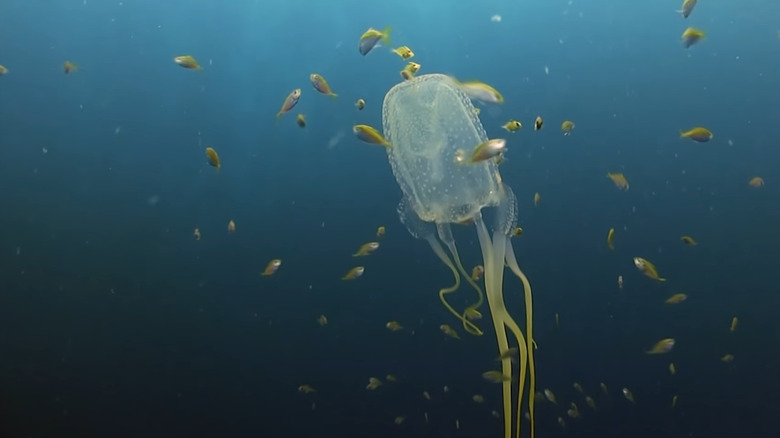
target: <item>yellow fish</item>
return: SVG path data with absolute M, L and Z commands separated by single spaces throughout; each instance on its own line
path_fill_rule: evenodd
M 309 393 L 316 392 L 316 390 L 312 387 L 309 385 L 303 384 L 305 385 L 301 385 L 298 387 L 298 391 L 304 393 L 308 394 Z
M 312 73 L 310 76 L 310 81 L 314 88 L 319 92 L 334 98 L 339 96 L 333 92 L 324 77 L 316 73 Z
M 732 319 L 730 327 L 730 331 L 733 332 L 737 329 L 738 321 L 738 319 L 735 315 Z
M 441 326 L 440 324 L 440 330 L 446 335 L 452 338 L 460 340 L 461 339 L 456 331 L 446 324 L 442 324 Z
M 646 351 L 646 354 L 665 354 L 671 352 L 675 344 L 675 339 L 671 338 L 667 338 L 659 341 L 649 350 Z
M 294 90 L 286 97 L 280 110 L 275 117 L 279 118 L 282 115 L 288 112 L 296 106 L 300 99 L 302 92 L 300 88 Z
M 697 0 L 683 0 L 681 10 L 677 11 L 678 12 L 684 17 L 682 18 L 688 18 L 689 14 L 690 15 L 697 3 Z
M 364 109 L 366 103 L 364 99 L 360 98 L 355 102 L 355 106 L 359 111 L 363 109 Z
M 472 270 L 471 280 L 477 281 L 481 279 L 483 274 L 484 274 L 484 267 L 481 265 L 476 265 Z
M 473 307 L 469 307 L 464 310 L 464 317 L 470 321 L 478 320 L 482 319 L 482 314 L 477 309 Z
M 613 242 L 615 230 L 614 228 L 610 228 L 608 232 L 607 239 L 607 245 L 610 250 L 615 250 Z
M 76 71 L 78 70 L 78 66 L 70 61 L 66 61 L 64 64 L 64 72 L 65 74 L 69 74 L 71 72 Z
M 487 160 L 492 158 L 501 156 L 506 149 L 506 139 L 490 139 L 476 146 L 472 156 L 467 160 L 471 163 L 476 163 Z M 463 151 L 456 151 L 456 162 L 465 162 L 465 157 Z
M 510 120 L 502 126 L 502 128 L 510 132 L 515 132 L 523 128 L 521 122 L 514 120 Z
M 499 383 L 513 380 L 510 376 L 505 375 L 500 371 L 491 370 L 493 371 L 488 371 L 483 373 L 482 375 L 484 379 L 492 383 Z
M 344 280 L 354 280 L 358 278 L 364 274 L 365 268 L 362 266 L 359 266 L 352 268 L 347 274 L 340 279 Z
M 687 131 L 680 131 L 680 138 L 687 138 L 700 143 L 707 142 L 711 140 L 714 136 L 713 133 L 706 128 L 702 127 L 695 127 Z
M 412 59 L 411 58 L 415 55 L 413 51 L 407 46 L 403 46 L 396 48 L 391 51 L 399 56 L 404 60 Z
M 671 375 L 675 375 L 676 373 L 676 367 L 674 363 L 670 363 L 668 367 L 669 371 Z
M 534 124 L 534 130 L 537 131 L 541 130 L 543 126 L 543 119 L 539 116 L 536 117 Z
M 384 137 L 381 133 L 380 133 L 374 128 L 368 125 L 353 125 L 353 132 L 357 138 L 367 143 L 381 145 L 386 147 L 390 147 L 391 145 Z
M 500 104 L 504 102 L 504 99 L 500 92 L 488 84 L 478 81 L 457 82 L 457 80 L 453 79 L 468 96 L 471 99 L 486 103 L 491 103 Z
M 512 236 L 517 237 L 521 236 L 523 234 L 523 230 L 521 227 L 517 227 L 513 230 L 512 231 Z
M 680 239 L 684 244 L 694 246 L 698 245 L 698 244 L 692 237 L 685 235 L 687 236 L 682 236 Z
M 750 180 L 748 184 L 752 187 L 757 188 L 762 187 L 764 186 L 764 182 L 763 178 L 759 177 L 755 177 Z
M 384 226 L 380 226 L 377 228 L 376 235 L 377 237 L 381 237 L 385 235 L 386 229 L 386 227 Z
M 677 293 L 668 298 L 665 302 L 667 304 L 677 304 L 682 302 L 686 300 L 687 299 L 687 295 L 683 293 Z
M 396 425 L 400 425 L 401 424 L 405 421 L 405 417 L 403 416 L 397 416 L 396 418 L 395 416 L 394 422 Z
M 202 70 L 202 68 L 199 64 L 195 59 L 195 58 L 189 55 L 184 55 L 182 56 L 177 56 L 173 58 L 174 62 L 178 65 L 182 67 L 187 69 Z
M 323 314 L 324 315 L 320 315 L 317 320 L 319 325 L 323 326 L 327 325 L 328 321 L 327 317 Z
M 386 328 L 391 331 L 399 331 L 403 329 L 403 325 L 402 327 L 397 321 L 390 321 L 386 323 Z
M 302 128 L 304 128 L 306 126 L 306 122 L 305 118 L 303 114 L 298 114 L 297 117 L 297 124 Z
M 260 275 L 263 276 L 270 276 L 274 274 L 278 269 L 282 263 L 281 259 L 272 259 L 267 265 L 265 269 Z
M 374 251 L 379 248 L 379 242 L 369 242 L 364 244 L 359 248 L 357 252 L 353 254 L 353 257 L 365 256 L 369 255 Z
M 477 403 L 483 403 L 485 400 L 483 396 L 478 394 L 476 394 L 472 396 L 472 400 Z
M 236 230 L 236 225 L 234 221 L 232 220 L 230 220 L 228 224 L 228 232 L 231 233 L 235 232 Z
M 729 363 L 733 362 L 734 358 L 735 357 L 731 354 L 727 354 L 722 357 L 719 359 L 725 363 Z
M 570 135 L 571 131 L 575 128 L 575 124 L 571 121 L 567 120 L 562 123 L 561 127 L 561 131 L 562 131 L 564 135 Z
M 688 27 L 683 33 L 681 38 L 684 48 L 689 48 L 698 42 L 705 37 L 705 33 L 698 29 L 692 27 Z
M 221 166 L 221 162 L 219 157 L 216 151 L 211 147 L 207 147 L 206 149 L 206 153 L 208 164 L 215 168 L 220 169 Z
M 1 65 L 0 66 L 0 76 L 7 74 L 9 71 L 5 66 Z
M 533 197 L 534 202 L 534 206 L 538 206 L 540 202 L 541 198 L 540 194 L 538 192 L 534 194 L 534 199 Z
M 391 27 L 387 27 L 382 31 L 372 28 L 370 28 L 361 35 L 359 42 L 359 52 L 364 56 L 371 52 L 374 48 L 379 46 L 380 41 L 385 45 L 389 45 L 390 41 L 389 33 L 390 34 Z
M 368 385 L 367 384 L 366 389 L 370 390 L 374 390 L 382 385 L 382 383 L 380 379 L 374 377 L 370 377 Z
M 672 399 L 671 407 L 673 410 L 676 406 L 678 400 L 678 396 L 676 395 L 674 395 Z
M 660 277 L 656 268 L 651 262 L 643 258 L 639 257 L 635 257 L 633 260 L 635 265 L 638 270 L 648 277 L 658 281 L 665 282 L 666 279 Z
M 549 389 L 545 389 L 544 388 L 543 393 L 546 399 L 552 403 L 558 405 L 555 394 Z
M 608 172 L 607 177 L 611 179 L 615 185 L 619 190 L 628 191 L 629 189 L 629 184 L 625 176 L 621 173 L 612 173 Z

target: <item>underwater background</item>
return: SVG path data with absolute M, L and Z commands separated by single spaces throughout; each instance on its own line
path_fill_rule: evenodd
M 780 261 L 777 125 L 780 120 L 780 1 L 701 1 L 687 20 L 679 15 L 680 1 L 365 1 L 3 0 L 0 4 L 0 62 L 9 72 L 0 78 L 0 431 L 2 437 L 313 437 L 502 437 L 500 387 L 481 378 L 499 355 L 486 308 L 480 325 L 486 336 L 469 336 L 440 303 L 436 292 L 453 278 L 424 241 L 413 239 L 395 211 L 401 194 L 381 146 L 362 144 L 350 131 L 358 123 L 381 127 L 382 97 L 397 82 L 405 62 L 383 46 L 363 58 L 356 49 L 365 29 L 392 26 L 392 46 L 410 45 L 423 73 L 441 73 L 485 81 L 503 92 L 504 104 L 479 106 L 487 135 L 509 139 L 501 176 L 517 195 L 522 236 L 513 239 L 518 258 L 533 287 L 537 388 L 555 391 L 559 406 L 541 400 L 536 406 L 536 437 L 671 437 L 780 436 L 777 267 Z M 452 227 L 466 269 L 483 262 L 473 226 Z M 510 312 L 523 321 L 522 285 L 508 273 L 504 290 Z M 357 262 L 351 255 L 381 227 L 388 229 L 377 252 Z M 655 282 L 634 268 L 633 256 L 651 259 L 668 282 Z M 311 72 L 324 75 L 339 98 L 321 96 L 307 82 Z M 679 138 L 680 130 L 707 126 L 715 137 L 705 144 Z M 688 25 L 703 29 L 708 37 L 686 51 L 679 36 Z M 274 119 L 285 97 L 296 87 L 304 93 L 293 112 Z M 669 355 L 644 354 L 657 340 L 672 337 L 678 342 Z M 474 292 L 465 286 L 450 299 L 459 310 L 473 302 Z M 192 54 L 204 71 L 182 70 L 171 59 Z M 631 190 L 616 190 L 606 172 L 625 173 Z M 209 167 L 203 150 L 210 145 L 220 153 L 221 169 Z M 369 376 L 398 378 L 373 391 L 365 389 Z M 356 264 L 366 265 L 365 275 L 355 281 L 340 280 Z M 284 260 L 274 276 L 260 276 L 269 259 Z M 595 399 L 597 411 L 586 406 L 573 381 Z M 515 134 L 500 129 L 511 118 L 525 126 Z M 461 331 L 461 341 L 444 336 L 441 323 Z M 614 252 L 604 243 L 608 229 L 616 228 Z M 676 292 L 689 295 L 683 304 L 664 304 Z M 571 401 L 579 404 L 581 419 L 565 415 Z M 566 119 L 577 125 L 566 137 L 558 126 Z M 406 328 L 394 333 L 384 326 L 391 319 Z M 79 69 L 63 75 L 63 62 L 77 63 Z M 692 235 L 700 245 L 684 246 L 681 235 Z M 747 184 L 756 175 L 767 181 L 761 188 Z M 294 122 L 298 112 L 307 116 L 304 130 Z M 631 388 L 636 404 L 622 397 L 623 388 Z M 537 115 L 545 119 L 544 129 L 532 130 Z M 297 389 L 306 383 L 317 390 L 306 395 Z M 367 101 L 362 112 L 353 107 L 358 97 Z

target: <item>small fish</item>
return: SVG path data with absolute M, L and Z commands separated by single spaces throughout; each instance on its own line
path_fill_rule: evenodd
M 681 38 L 684 48 L 689 48 L 698 42 L 705 37 L 705 33 L 698 29 L 692 27 L 688 27 L 683 33 Z
M 496 357 L 496 361 L 501 361 L 505 359 L 508 359 L 513 360 L 517 357 L 518 353 L 518 348 L 514 347 L 512 347 L 505 350 L 497 359 Z
M 621 173 L 614 173 L 608 172 L 607 177 L 611 179 L 615 185 L 619 190 L 628 191 L 629 189 L 629 184 L 627 178 Z
M 376 235 L 378 237 L 382 237 L 385 235 L 386 231 L 386 227 L 384 226 L 380 226 L 377 228 Z
M 300 88 L 294 90 L 286 97 L 280 110 L 275 117 L 279 118 L 284 114 L 288 112 L 296 106 L 299 101 L 301 97 L 302 92 Z
M 729 363 L 733 362 L 734 358 L 735 357 L 731 354 L 726 354 L 720 358 L 721 361 L 725 363 Z
M 566 428 L 566 424 L 564 419 L 563 418 L 559 416 L 560 417 L 557 417 L 558 424 L 564 429 Z
M 470 99 L 479 101 L 485 103 L 500 104 L 504 102 L 504 99 L 500 92 L 488 84 L 478 81 L 457 82 L 457 79 L 456 82 L 460 87 L 468 96 Z
M 537 191 L 534 195 L 533 202 L 534 200 L 534 206 L 538 206 L 540 202 L 541 198 L 540 194 Z
M 483 274 L 484 274 L 484 267 L 481 265 L 476 265 L 472 270 L 471 280 L 477 281 L 481 279 Z
M 696 5 L 697 4 L 697 0 L 683 0 L 681 10 L 675 11 L 682 14 L 683 18 L 688 18 L 691 13 Z
M 737 328 L 738 323 L 738 319 L 735 315 L 732 319 L 730 327 L 730 332 L 734 332 Z
M 520 237 L 523 233 L 523 229 L 520 227 L 516 227 L 511 233 L 513 237 Z
M 490 139 L 476 146 L 475 150 L 469 160 L 470 163 L 476 163 L 500 156 L 506 151 L 506 139 Z
M 543 126 L 543 119 L 539 116 L 536 117 L 534 124 L 534 130 L 537 131 L 541 130 Z
M 339 96 L 333 92 L 325 78 L 320 75 L 316 73 L 312 73 L 310 76 L 310 81 L 314 88 L 319 92 L 334 98 Z
M 585 401 L 588 406 L 595 411 L 598 410 L 594 400 L 592 397 L 588 396 L 586 396 L 585 399 Z
M 706 128 L 702 127 L 695 127 L 687 131 L 680 131 L 680 138 L 687 138 L 700 143 L 707 142 L 711 140 L 714 136 L 713 133 Z
M 510 132 L 515 132 L 523 128 L 521 122 L 514 120 L 510 120 L 502 126 L 502 128 Z
M 666 338 L 659 341 L 649 350 L 645 351 L 646 354 L 665 354 L 671 352 L 675 344 L 675 339 L 671 338 Z
M 368 125 L 353 125 L 353 132 L 357 138 L 367 143 L 372 144 L 376 144 L 381 145 L 387 147 L 391 146 L 389 142 L 385 139 L 383 135 L 374 128 Z
M 374 251 L 379 248 L 379 242 L 369 242 L 364 244 L 359 248 L 357 252 L 353 254 L 353 257 L 365 256 L 369 255 Z
M 194 231 L 193 235 L 196 240 L 199 241 L 201 238 L 201 233 L 199 229 L 200 228 L 195 228 Z
M 634 396 L 631 391 L 627 388 L 623 387 L 625 388 L 622 388 L 622 392 L 625 398 L 632 403 L 636 404 Z
M 392 52 L 396 54 L 402 58 L 403 60 L 407 60 L 410 59 L 415 56 L 414 52 L 407 46 L 402 46 L 392 50 Z
M 195 59 L 195 58 L 189 55 L 184 55 L 182 56 L 177 56 L 173 58 L 174 62 L 178 65 L 186 69 L 203 70 L 199 63 Z
M 281 259 L 272 259 L 267 265 L 265 269 L 260 275 L 263 276 L 270 276 L 274 274 L 278 269 L 281 265 L 282 262 Z
M 510 381 L 512 380 L 511 376 L 504 375 L 501 371 L 492 370 L 482 373 L 482 377 L 489 382 L 494 383 L 498 383 Z
M 446 324 L 443 324 L 438 328 L 446 335 L 452 338 L 459 340 L 461 339 L 456 331 Z
M 403 416 L 397 416 L 396 418 L 395 416 L 394 422 L 396 425 L 400 425 L 405 421 L 405 417 Z
M 578 419 L 581 418 L 580 412 L 578 407 L 573 401 L 570 405 L 570 409 L 567 410 L 567 414 L 570 418 L 574 419 Z
M 358 278 L 364 274 L 365 268 L 362 266 L 358 266 L 353 268 L 346 274 L 340 279 L 344 280 L 354 280 Z
M 682 302 L 686 300 L 687 299 L 687 295 L 683 293 L 677 293 L 668 298 L 665 302 L 667 304 L 677 304 Z
M 673 410 L 676 406 L 678 400 L 678 396 L 676 395 L 674 395 L 672 399 L 671 407 Z
M 361 55 L 365 56 L 369 53 L 376 47 L 378 47 L 382 44 L 389 45 L 390 41 L 389 32 L 390 34 L 391 27 L 387 27 L 382 31 L 372 28 L 370 28 L 361 35 L 358 48 Z
M 666 279 L 660 277 L 656 268 L 651 262 L 643 258 L 639 257 L 634 257 L 633 261 L 636 268 L 646 276 L 653 279 L 658 281 L 665 282 Z
M 464 310 L 464 316 L 467 320 L 472 321 L 478 320 L 482 319 L 482 313 L 477 310 L 477 309 L 473 307 L 469 307 Z
M 5 75 L 10 71 L 5 67 L 6 66 L 1 65 L 0 66 L 0 76 Z
M 584 391 L 582 387 L 578 382 L 574 382 L 573 384 L 573 388 L 578 392 L 582 394 L 584 394 Z
M 64 73 L 67 74 L 78 70 L 78 66 L 70 61 L 66 61 L 64 64 Z
M 207 160 L 209 165 L 218 169 L 222 168 L 221 167 L 221 162 L 219 157 L 216 151 L 212 147 L 208 147 L 206 148 L 206 152 Z
M 316 388 L 315 390 L 312 386 L 305 384 L 304 385 L 300 385 L 298 388 L 298 391 L 306 394 L 316 392 Z
M 367 384 L 366 389 L 371 390 L 372 390 L 376 389 L 382 385 L 382 383 L 380 379 L 374 377 L 370 377 L 368 385 Z
M 297 117 L 297 124 L 302 128 L 304 128 L 306 126 L 306 122 L 305 118 L 303 114 L 298 114 Z
M 410 62 L 401 70 L 400 74 L 404 80 L 409 80 L 414 77 L 414 76 L 419 70 L 421 66 L 420 64 L 414 62 Z
M 680 239 L 683 243 L 687 245 L 694 246 L 698 245 L 698 244 L 692 237 L 685 235 L 687 236 L 682 236 Z
M 671 375 L 675 375 L 676 373 L 676 367 L 674 363 L 673 362 L 669 364 L 668 368 Z
M 403 326 L 402 326 L 396 321 L 388 321 L 385 326 L 388 330 L 393 331 L 398 331 L 403 330 Z
M 623 287 L 623 276 L 621 275 L 619 275 L 617 280 L 619 288 L 620 289 L 624 288 Z
M 323 314 L 324 315 L 320 315 L 317 319 L 318 324 L 322 326 L 323 326 L 327 325 L 328 321 L 327 317 Z
M 749 182 L 750 187 L 759 188 L 764 186 L 764 182 L 763 178 L 759 177 L 753 177 Z
M 556 328 L 559 328 L 560 326 L 560 318 L 558 313 L 555 313 L 554 318 Z
M 423 397 L 427 400 L 431 400 L 432 398 L 428 392 L 427 391 L 423 391 Z M 426 423 L 427 421 L 427 412 L 426 414 Z
M 230 233 L 234 233 L 236 230 L 236 225 L 234 221 L 232 220 L 230 220 L 228 224 L 228 232 Z
M 546 399 L 550 402 L 557 405 L 558 403 L 555 394 L 549 389 L 544 389 L 543 392 Z
M 605 395 L 608 395 L 608 389 L 605 383 L 604 382 L 600 382 L 600 387 L 602 391 Z
M 607 239 L 607 243 L 608 249 L 613 250 L 615 249 L 613 243 L 615 230 L 614 228 L 610 228 L 608 232 Z
M 358 111 L 363 110 L 366 104 L 365 100 L 361 98 L 355 102 L 355 106 Z
M 389 374 L 387 375 L 386 376 L 386 380 L 389 382 L 396 382 L 397 380 L 397 379 L 394 375 L 390 374 Z
M 478 394 L 476 394 L 472 396 L 472 400 L 476 403 L 483 403 L 485 400 L 483 396 Z
M 564 135 L 570 135 L 570 134 L 575 127 L 575 124 L 571 121 L 567 120 L 562 123 L 561 127 L 561 131 L 562 131 Z

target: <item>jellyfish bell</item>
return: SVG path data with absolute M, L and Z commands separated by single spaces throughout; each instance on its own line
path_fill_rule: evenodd
M 397 209 L 400 219 L 414 237 L 426 240 L 439 258 L 451 271 L 455 280 L 455 285 L 440 290 L 439 297 L 446 308 L 460 320 L 467 332 L 476 335 L 484 334 L 467 316 L 474 313 L 482 304 L 486 295 L 500 354 L 510 349 L 507 330 L 516 338 L 519 352 L 516 407 L 514 432 L 519 438 L 521 427 L 521 404 L 527 377 L 529 385 L 530 432 L 534 436 L 534 405 L 535 375 L 533 352 L 531 287 L 517 264 L 510 238 L 517 221 L 517 203 L 511 188 L 503 182 L 494 159 L 466 163 L 457 159 L 462 150 L 471 150 L 488 139 L 469 98 L 455 81 L 445 75 L 429 73 L 395 85 L 386 95 L 383 104 L 383 131 L 392 147 L 386 148 L 393 173 L 404 195 Z M 476 228 L 483 258 L 485 294 L 462 266 L 450 225 L 472 222 Z M 503 277 L 505 263 L 524 285 L 526 327 L 525 336 L 506 308 L 503 298 Z M 478 294 L 478 301 L 459 314 L 446 300 L 446 295 L 459 289 L 461 274 Z M 512 437 L 512 381 L 504 381 L 502 385 L 505 438 Z M 491 238 L 482 216 L 482 211 L 487 208 L 494 209 L 495 217 Z M 501 359 L 502 375 L 513 375 L 511 357 Z M 445 251 L 440 242 L 444 243 L 450 254 Z

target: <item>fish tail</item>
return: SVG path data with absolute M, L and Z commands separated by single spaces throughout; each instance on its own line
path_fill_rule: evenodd
M 668 280 L 665 278 L 660 278 L 659 276 L 658 281 L 662 282 L 666 282 Z
M 338 97 L 338 94 L 334 93 L 332 91 L 328 94 L 331 98 L 335 98 Z
M 384 45 L 389 45 L 391 40 L 390 39 L 390 31 L 392 30 L 392 26 L 388 26 L 382 31 L 382 35 L 381 39 Z

